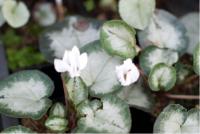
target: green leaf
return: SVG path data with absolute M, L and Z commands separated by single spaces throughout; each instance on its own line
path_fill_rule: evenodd
M 67 112 L 65 107 L 62 103 L 58 103 L 58 102 L 54 104 L 51 108 L 49 114 L 49 116 L 54 117 L 52 116 L 56 117 L 65 118 L 67 114 Z
M 186 30 L 184 26 L 175 16 L 164 10 L 156 10 L 154 15 L 149 26 L 143 31 L 139 32 L 138 33 L 139 44 L 140 44 L 142 48 L 144 48 L 148 46 L 153 44 L 160 48 L 167 48 L 172 50 L 177 51 L 181 54 L 183 54 L 186 50 L 188 46 L 188 39 L 186 36 Z
M 193 67 L 195 72 L 199 75 L 200 75 L 200 43 L 198 44 L 197 45 L 195 49 L 194 48 L 193 59 Z
M 49 26 L 55 23 L 56 21 L 56 13 L 54 9 L 52 4 L 47 2 L 43 2 L 45 3 L 41 3 L 39 4 L 34 12 L 34 17 L 39 24 L 39 25 L 44 26 Z
M 101 24 L 101 22 L 97 20 L 89 18 L 87 18 L 79 16 L 68 16 L 63 22 L 59 22 L 51 26 L 40 36 L 39 43 L 41 52 L 43 53 L 45 57 L 49 62 L 53 63 L 54 59 L 56 58 L 60 59 L 63 57 L 65 49 L 66 50 L 71 50 L 73 46 L 76 46 L 80 48 L 85 45 L 96 40 L 99 40 L 99 31 Z
M 162 111 L 156 120 L 155 124 L 154 125 L 154 133 L 166 134 L 167 133 L 179 134 L 186 133 L 195 133 L 199 131 L 200 122 L 199 113 L 200 115 L 200 110 L 196 108 L 194 108 L 190 110 L 187 112 L 186 108 L 178 104 L 170 104 Z
M 83 81 L 80 77 L 75 77 L 73 78 L 68 79 L 70 80 L 65 80 L 65 84 L 66 88 L 64 90 L 66 89 L 68 91 L 66 91 L 68 94 L 69 99 L 68 97 L 68 99 L 72 101 L 75 106 L 76 106 L 85 100 L 89 99 L 88 98 L 88 89 Z
M 146 27 L 147 27 L 150 22 L 151 19 L 153 15 L 153 13 L 155 9 L 155 0 L 120 0 L 119 3 L 119 12 L 122 19 L 130 25 L 135 28 L 142 30 Z
M 186 64 L 183 64 L 178 62 L 178 63 L 175 64 L 175 66 L 177 74 L 177 82 L 179 83 L 183 82 L 186 78 L 192 74 L 193 74 L 193 68 L 190 66 Z
M 154 133 L 162 133 L 160 134 L 169 133 L 181 133 L 180 127 L 183 123 L 185 119 L 185 117 L 187 113 L 186 112 L 187 110 L 182 106 L 178 104 L 171 104 L 169 105 L 165 108 L 164 109 L 157 118 L 155 123 L 154 126 Z
M 45 122 L 45 126 L 52 131 L 57 132 L 65 132 L 68 128 L 68 122 L 65 118 L 55 117 L 49 117 Z
M 2 6 L 2 10 L 4 18 L 5 18 L 9 25 L 15 28 L 21 27 L 22 26 L 26 24 L 30 16 L 30 14 L 26 6 L 22 1 L 18 2 L 15 0 L 5 0 Z
M 20 125 L 16 126 L 14 126 L 7 128 L 0 133 L 14 134 L 21 134 L 34 133 L 31 129 L 25 127 Z
M 85 7 L 88 12 L 92 11 L 95 7 L 95 3 L 94 0 L 86 0 L 84 3 Z
M 119 98 L 120 98 L 125 101 L 132 107 L 133 107 L 149 112 L 151 112 L 153 108 L 154 104 L 154 99 L 150 91 L 148 90 L 150 89 L 144 89 L 146 88 L 142 85 L 144 84 L 142 80 L 140 80 L 140 81 L 136 83 L 129 86 L 123 87 L 121 91 L 118 94 Z
M 86 67 L 81 73 L 81 77 L 86 84 L 89 88 L 89 91 L 91 96 L 100 97 L 106 94 L 112 93 L 121 89 L 120 83 L 119 83 L 116 75 L 115 68 L 116 66 L 121 64 L 123 60 L 118 57 L 114 57 L 109 55 L 102 49 L 99 41 L 92 42 L 94 43 L 89 44 L 83 48 L 82 47 L 82 52 L 87 52 L 88 54 L 88 62 Z
M 123 101 L 117 97 L 116 97 L 112 95 L 109 95 L 102 98 L 101 99 L 102 107 L 100 107 L 92 108 L 91 104 L 92 103 L 87 101 L 87 102 L 80 105 L 79 109 L 81 110 L 82 116 L 78 121 L 77 126 L 77 127 L 75 130 L 75 132 L 82 133 L 97 133 L 95 132 L 104 133 L 128 133 L 131 127 L 131 117 L 128 105 Z
M 136 45 L 135 34 L 136 34 L 135 30 L 128 26 L 125 22 L 118 20 L 114 20 L 104 23 L 104 24 L 101 30 L 100 37 L 101 43 L 103 47 L 108 53 L 112 55 L 116 55 L 126 59 L 127 58 L 132 58 L 136 56 L 137 54 L 136 49 Z
M 184 123 L 181 127 L 181 131 L 184 133 L 195 133 L 199 131 L 200 123 L 200 110 L 196 108 L 192 108 L 194 109 L 189 110 L 187 114 L 187 118 Z
M 187 53 L 191 54 L 192 55 L 195 48 L 196 44 L 198 44 L 199 40 L 199 22 L 200 24 L 199 19 L 199 12 L 191 12 L 189 13 L 188 13 L 180 18 L 181 23 L 185 26 L 186 30 L 186 35 L 189 39 L 188 47 L 187 49 Z M 191 20 L 193 21 L 188 21 Z
M 153 91 L 157 91 L 161 90 L 168 91 L 175 85 L 176 81 L 176 70 L 174 68 L 167 65 L 163 63 L 159 63 L 161 64 L 157 64 L 151 71 L 149 75 L 148 82 L 150 87 Z
M 48 99 L 49 96 L 51 96 L 54 88 L 54 85 L 50 78 L 41 72 L 36 70 L 29 70 L 25 71 L 21 71 L 11 75 L 4 80 L 0 81 L 0 112 L 3 114 L 14 117 L 21 118 L 31 118 L 36 120 L 41 118 L 47 111 L 48 109 L 51 105 L 51 100 Z
M 174 51 L 167 49 L 162 49 L 155 46 L 150 46 L 146 48 L 141 52 L 140 58 L 139 56 L 140 60 L 140 65 L 141 67 L 145 72 L 147 75 L 153 67 L 157 64 L 160 63 L 164 63 L 168 65 L 172 65 L 178 61 L 178 53 Z

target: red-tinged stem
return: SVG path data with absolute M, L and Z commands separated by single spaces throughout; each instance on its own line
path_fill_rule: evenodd
M 65 9 L 63 5 L 62 0 L 61 2 L 57 2 L 57 0 L 56 1 L 56 7 L 58 16 L 58 20 L 61 21 L 65 20 L 64 19 L 65 14 L 64 16 L 65 13 Z
M 171 99 L 177 99 L 190 100 L 200 100 L 200 96 L 196 95 L 179 95 L 169 94 L 165 94 L 165 96 Z
M 76 126 L 76 112 L 75 108 L 73 104 L 69 99 L 69 96 L 67 88 L 65 84 L 66 83 L 65 79 L 65 75 L 64 77 L 65 74 L 61 74 L 61 75 L 63 86 L 65 98 L 65 101 L 68 112 L 69 122 L 69 129 L 71 130 L 75 128 Z

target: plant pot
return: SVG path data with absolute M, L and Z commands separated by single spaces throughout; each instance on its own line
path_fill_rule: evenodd
M 0 42 L 0 80 L 6 77 L 6 75 L 7 77 L 9 73 L 8 72 L 7 63 L 5 55 L 5 51 L 3 46 Z M 5 116 L 0 114 L 0 130 L 4 130 L 3 129 L 8 127 L 11 126 L 19 124 L 19 121 L 17 119 Z

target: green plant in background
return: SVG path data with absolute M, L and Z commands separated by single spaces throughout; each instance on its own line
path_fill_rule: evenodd
M 193 67 L 196 73 L 192 72 L 182 74 L 177 64 L 185 64 L 179 59 L 187 50 L 187 38 L 185 34 L 184 26 L 180 24 L 177 18 L 164 11 L 155 9 L 155 0 L 119 0 L 119 10 L 122 20 L 113 20 L 103 23 L 95 20 L 77 16 L 67 17 L 63 22 L 55 24 L 40 36 L 40 49 L 50 63 L 53 63 L 56 71 L 60 73 L 62 81 L 66 105 L 57 102 L 53 106 L 49 97 L 52 95 L 54 86 L 52 81 L 44 74 L 39 71 L 33 70 L 23 71 L 13 74 L 0 82 L 0 112 L 7 115 L 18 118 L 31 118 L 35 120 L 41 119 L 46 113 L 44 125 L 49 132 L 55 132 L 62 133 L 66 132 L 79 133 L 128 133 L 132 125 L 132 121 L 129 106 L 137 108 L 152 113 L 156 103 L 155 98 L 161 95 L 162 99 L 166 97 L 173 96 L 185 98 L 199 99 L 198 95 L 184 95 L 172 94 L 176 87 L 187 82 L 190 74 L 195 78 L 199 78 L 199 44 L 193 55 Z M 199 115 L 200 109 L 194 108 L 188 111 L 182 106 L 178 104 L 169 104 L 159 115 L 154 125 L 154 133 L 192 133 L 197 132 L 200 125 Z M 27 132 L 31 130 L 22 126 L 17 126 L 4 130 L 7 132 Z M 10 45 L 14 42 L 21 43 L 21 38 L 11 31 L 9 35 L 16 36 Z M 135 36 L 139 34 L 139 44 L 136 44 Z M 31 48 L 23 50 L 26 53 L 31 53 Z M 139 64 L 135 64 L 137 59 L 139 59 Z M 178 101 L 172 101 L 169 103 L 175 103 Z M 138 32 L 134 29 L 142 30 Z
M 31 47 L 27 46 L 19 50 L 17 49 L 13 49 L 11 48 L 7 49 L 8 61 L 8 67 L 13 70 L 15 70 L 19 68 L 29 67 L 30 66 L 40 64 L 44 62 L 45 61 L 44 56 L 40 53 L 34 48 L 30 46 Z
M 8 66 L 11 70 L 15 70 L 19 68 L 22 68 L 30 66 L 37 64 L 43 63 L 45 60 L 44 61 L 44 56 L 39 52 L 38 51 L 35 46 L 31 44 L 23 46 L 25 39 L 20 35 L 16 33 L 16 31 L 10 28 L 9 28 L 1 37 L 6 49 L 7 56 L 8 62 Z M 34 24 L 30 26 L 30 29 L 29 29 L 32 34 L 36 36 L 43 31 L 36 25 Z

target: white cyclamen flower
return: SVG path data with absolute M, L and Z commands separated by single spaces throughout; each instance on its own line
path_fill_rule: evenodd
M 80 76 L 81 70 L 82 70 L 86 67 L 88 58 L 87 55 L 87 53 L 80 54 L 80 53 L 79 49 L 75 46 L 74 46 L 71 51 L 67 51 L 67 49 L 65 52 L 62 60 L 58 59 L 55 59 L 54 61 L 54 65 L 57 72 L 69 72 L 69 73 L 72 78 Z
M 121 84 L 121 85 L 126 86 L 127 86 L 137 81 L 140 75 L 138 68 L 136 67 L 134 63 L 133 64 L 131 59 L 126 59 L 128 60 L 125 60 L 123 64 L 119 66 L 116 66 L 116 73 L 119 80 Z

